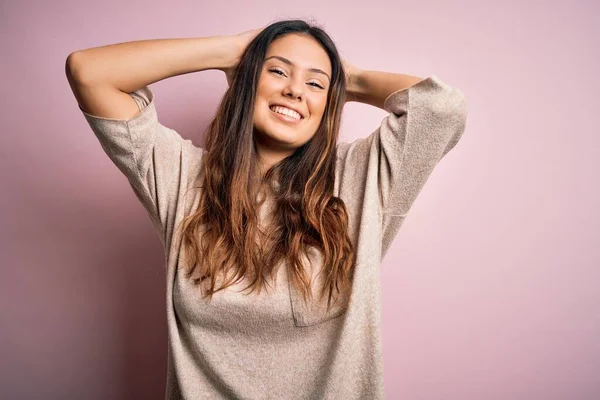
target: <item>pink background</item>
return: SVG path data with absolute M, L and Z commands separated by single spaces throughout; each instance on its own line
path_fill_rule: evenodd
M 63 71 L 66 56 L 74 50 L 133 40 L 236 34 L 284 18 L 314 18 L 333 36 L 343 56 L 360 67 L 425 76 L 435 75 L 464 92 L 468 102 L 468 126 L 461 142 L 440 164 L 425 186 L 382 264 L 385 391 L 389 399 L 544 399 L 600 399 L 600 253 L 598 176 L 600 151 L 598 123 L 600 8 L 594 1 L 562 2 L 488 2 L 376 1 L 360 2 L 308 0 L 300 2 L 165 2 L 3 2 L 0 11 L 3 134 L 0 148 L 2 277 L 0 281 L 0 399 L 164 399 L 167 347 L 163 255 L 159 237 L 127 182 L 104 153 L 78 108 Z M 198 144 L 227 84 L 222 71 L 207 71 L 170 78 L 152 85 L 161 122 Z M 344 141 L 365 136 L 379 125 L 386 112 L 365 104 L 348 104 L 342 125 Z

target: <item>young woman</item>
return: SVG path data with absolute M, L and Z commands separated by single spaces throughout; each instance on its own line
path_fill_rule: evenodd
M 67 75 L 78 104 L 106 153 L 127 178 L 153 222 L 165 248 L 167 273 L 168 366 L 166 398 L 171 399 L 382 399 L 383 393 L 379 265 L 417 196 L 438 162 L 456 145 L 466 126 L 466 103 L 463 94 L 434 75 L 428 78 L 360 69 L 341 59 L 333 41 L 322 29 L 300 20 L 285 20 L 237 36 L 136 41 L 77 51 L 67 58 Z M 200 148 L 159 122 L 153 94 L 148 85 L 167 77 L 215 68 L 225 72 L 229 86 L 208 129 L 205 148 Z M 343 106 L 348 101 L 357 101 L 383 108 L 388 114 L 372 133 L 351 143 L 337 142 Z

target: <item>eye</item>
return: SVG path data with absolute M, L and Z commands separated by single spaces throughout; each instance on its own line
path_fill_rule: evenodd
M 272 68 L 268 70 L 270 71 L 268 72 L 274 72 L 280 75 L 285 76 L 286 76 L 284 72 L 278 69 Z M 324 89 L 324 87 L 319 84 L 315 82 L 310 82 L 309 84 L 313 85 L 316 87 L 321 88 L 319 89 Z
M 273 69 L 269 69 L 269 72 L 277 72 L 281 75 L 285 76 L 285 72 L 284 74 L 282 70 L 281 72 L 281 70 L 272 68 Z

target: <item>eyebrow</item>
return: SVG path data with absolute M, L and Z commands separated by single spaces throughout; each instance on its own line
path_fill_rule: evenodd
M 273 56 L 266 58 L 265 61 L 274 58 L 278 59 L 283 62 L 289 65 L 294 66 L 294 63 L 287 59 L 283 57 L 279 56 Z M 329 81 L 331 79 L 327 73 L 320 69 L 316 68 L 309 68 L 308 70 L 315 73 L 319 73 L 324 75 L 328 77 Z

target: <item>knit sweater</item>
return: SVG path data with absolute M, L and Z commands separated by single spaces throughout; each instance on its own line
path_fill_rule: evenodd
M 338 143 L 334 195 L 344 200 L 349 214 L 349 235 L 357 252 L 352 289 L 348 303 L 329 309 L 319 305 L 320 280 L 315 277 L 322 264 L 307 268 L 313 278 L 314 303 L 304 304 L 302 296 L 289 281 L 286 268 L 278 268 L 274 289 L 249 294 L 241 292 L 248 282 L 244 280 L 214 294 L 211 300 L 202 298 L 198 290 L 181 269 L 185 261 L 181 238 L 175 230 L 184 217 L 192 213 L 199 205 L 204 150 L 158 121 L 153 92 L 146 86 L 129 94 L 139 105 L 140 113 L 128 119 L 111 119 L 91 115 L 80 108 L 107 155 L 128 180 L 135 194 L 148 213 L 164 247 L 166 268 L 166 304 L 168 331 L 167 399 L 382 399 L 384 394 L 381 331 L 381 293 L 379 275 L 380 264 L 418 195 L 437 164 L 459 141 L 466 127 L 466 101 L 462 92 L 433 75 L 409 87 L 390 94 L 383 104 L 387 114 L 378 127 L 366 137 Z M 311 257 L 318 261 L 319 253 L 311 253 Z

